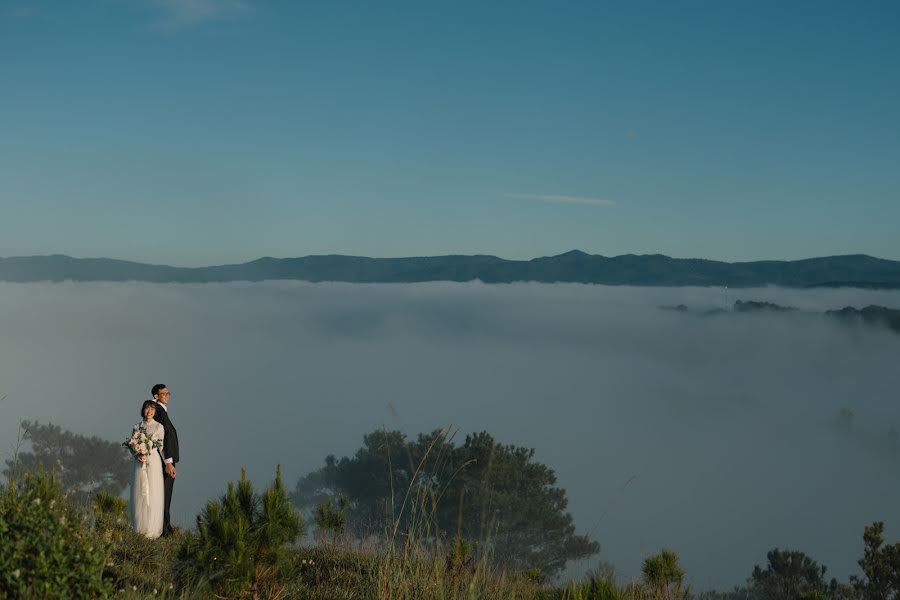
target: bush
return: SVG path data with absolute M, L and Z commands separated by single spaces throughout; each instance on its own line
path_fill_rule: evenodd
M 675 598 L 683 598 L 690 595 L 688 591 L 681 589 L 685 573 L 679 564 L 677 554 L 664 548 L 659 554 L 651 556 L 645 559 L 642 566 L 642 572 L 646 583 L 656 596 L 668 599 Z
M 330 499 L 324 499 L 317 505 L 314 514 L 314 520 L 318 529 L 318 536 L 323 542 L 329 534 L 332 546 L 336 544 L 338 539 L 344 534 L 346 521 L 346 512 L 348 505 L 348 497 L 344 494 L 340 494 L 334 500 Z
M 110 548 L 91 530 L 82 514 L 74 508 L 64 495 L 61 486 L 53 474 L 40 469 L 35 473 L 26 472 L 21 478 L 10 481 L 0 491 L 0 597 L 36 597 L 49 599 L 94 598 L 106 596 L 111 592 L 111 583 L 103 574 Z
M 279 465 L 274 484 L 261 497 L 254 493 L 252 485 L 246 478 L 246 473 L 242 470 L 241 480 L 237 484 L 229 483 L 226 494 L 217 502 L 211 500 L 197 518 L 197 532 L 186 534 L 178 555 L 179 578 L 183 584 L 192 581 L 205 580 L 213 590 L 223 593 L 241 593 L 256 589 L 283 565 L 285 546 L 294 542 L 302 534 L 302 523 L 283 486 Z
M 101 491 L 95 495 L 92 505 L 96 528 L 102 531 L 112 529 L 120 530 L 129 526 L 129 520 L 127 515 L 128 505 L 127 501 L 106 491 Z

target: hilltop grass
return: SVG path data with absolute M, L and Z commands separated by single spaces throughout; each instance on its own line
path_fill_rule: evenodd
M 485 559 L 478 562 L 436 548 L 425 548 L 418 540 L 408 539 L 403 545 L 379 544 L 357 549 L 350 544 L 325 543 L 311 546 L 292 545 L 285 550 L 283 559 L 276 565 L 258 565 L 253 588 L 230 595 L 215 591 L 211 581 L 200 579 L 185 579 L 184 572 L 198 571 L 183 563 L 185 558 L 181 551 L 186 539 L 192 532 L 179 532 L 170 538 L 147 539 L 132 530 L 125 515 L 126 506 L 123 500 L 102 494 L 94 504 L 94 526 L 101 539 L 109 544 L 109 556 L 104 573 L 113 583 L 114 595 L 124 598 L 256 598 L 277 600 L 295 598 L 315 600 L 336 599 L 355 599 L 546 598 L 567 597 L 554 594 L 547 596 L 545 588 L 524 574 L 514 575 L 493 571 Z
M 418 556 L 396 556 L 386 549 L 362 549 L 334 546 L 298 546 L 290 548 L 285 566 L 278 572 L 270 568 L 258 574 L 259 585 L 256 589 L 232 596 L 212 595 L 205 582 L 199 581 L 183 586 L 177 585 L 179 535 L 164 539 L 149 540 L 127 529 L 114 536 L 108 574 L 113 577 L 115 596 L 128 599 L 159 598 L 186 600 L 217 598 L 256 598 L 270 600 L 304 599 L 315 600 L 347 599 L 386 600 L 439 599 L 503 600 L 510 599 L 558 600 L 654 600 L 667 596 L 652 594 L 639 585 L 618 586 L 611 580 L 590 580 L 559 586 L 544 585 L 529 575 L 495 571 L 485 563 L 457 569 L 444 558 L 429 557 L 425 552 Z
M 113 583 L 114 595 L 121 598 L 166 598 L 183 600 L 205 598 L 255 598 L 273 600 L 299 598 L 313 600 L 339 599 L 408 600 L 425 598 L 444 599 L 579 599 L 599 597 L 585 595 L 586 587 L 582 585 L 559 588 L 543 586 L 533 574 L 513 574 L 494 570 L 485 558 L 475 562 L 456 544 L 447 548 L 425 547 L 420 540 L 409 538 L 402 544 L 378 544 L 365 548 L 354 547 L 350 542 L 290 546 L 278 566 L 260 566 L 257 571 L 255 588 L 231 595 L 214 594 L 208 580 L 184 580 L 182 575 L 185 570 L 180 550 L 188 533 L 178 532 L 170 538 L 147 539 L 131 529 L 125 516 L 125 503 L 121 499 L 100 495 L 94 505 L 95 519 L 94 525 L 100 537 L 109 544 L 109 556 L 104 573 Z M 639 600 L 640 596 L 627 596 Z
M 259 567 L 256 588 L 233 596 L 214 596 L 222 598 L 255 598 L 276 600 L 294 598 L 316 600 L 343 599 L 484 598 L 556 598 L 561 596 L 544 594 L 545 588 L 526 576 L 493 572 L 485 562 L 471 565 L 456 564 L 443 557 L 430 556 L 431 551 L 407 549 L 399 552 L 382 545 L 361 549 L 346 545 L 325 544 L 308 546 L 292 546 L 287 549 L 285 560 L 277 567 Z M 188 599 L 213 597 L 207 581 L 180 582 L 179 574 L 184 565 L 180 564 L 179 551 L 186 535 L 179 533 L 172 537 L 150 540 L 134 532 L 128 525 L 123 512 L 98 516 L 96 524 L 102 538 L 110 543 L 110 554 L 105 573 L 113 581 L 114 593 L 121 598 L 169 598 Z
M 197 580 L 184 581 L 181 575 L 185 569 L 179 551 L 190 532 L 179 532 L 170 538 L 148 539 L 134 532 L 126 522 L 124 501 L 115 498 L 104 507 L 102 501 L 95 503 L 95 526 L 100 536 L 109 543 L 109 558 L 105 573 L 113 582 L 114 596 L 126 599 L 160 598 L 186 600 L 202 598 L 280 600 L 297 599 L 320 600 L 417 600 L 421 599 L 458 600 L 673 600 L 687 596 L 652 589 L 637 582 L 620 587 L 611 577 L 590 577 L 586 580 L 558 586 L 544 584 L 538 572 L 512 573 L 493 568 L 485 556 L 477 561 L 468 554 L 464 544 L 423 544 L 421 538 L 409 537 L 401 544 L 380 543 L 361 548 L 348 541 L 290 546 L 278 567 L 259 566 L 255 588 L 229 595 L 214 592 L 209 581 Z

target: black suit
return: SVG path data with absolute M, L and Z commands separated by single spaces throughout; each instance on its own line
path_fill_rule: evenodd
M 177 431 L 169 418 L 166 409 L 161 405 L 157 401 L 154 419 L 163 425 L 164 431 L 163 453 L 166 459 L 172 459 L 173 463 L 179 463 L 179 449 Z M 170 510 L 171 500 L 174 483 L 174 478 L 168 476 L 165 470 L 165 464 L 163 464 L 164 498 L 164 511 L 163 534 L 165 536 L 172 534 L 172 528 L 170 522 Z

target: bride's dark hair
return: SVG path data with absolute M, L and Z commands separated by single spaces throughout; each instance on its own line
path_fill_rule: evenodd
M 156 402 L 152 400 L 145 400 L 142 405 L 140 415 L 143 420 L 145 417 L 145 411 L 148 406 L 153 406 L 154 410 L 158 410 L 156 406 Z

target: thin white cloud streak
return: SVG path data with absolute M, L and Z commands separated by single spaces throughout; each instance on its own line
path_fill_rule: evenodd
M 192 27 L 212 21 L 236 17 L 247 11 L 249 7 L 245 1 L 241 0 L 153 0 L 153 4 L 164 13 L 163 20 L 155 24 L 160 29 L 173 30 Z
M 602 206 L 617 206 L 616 202 L 605 199 L 588 197 L 565 195 L 549 195 L 523 194 L 507 193 L 505 197 L 517 199 L 521 199 L 532 200 L 550 203 L 577 204 L 581 205 Z

